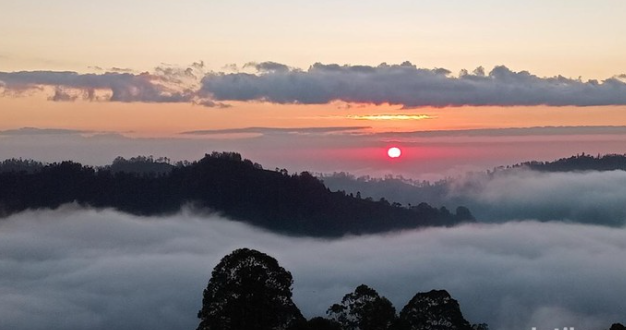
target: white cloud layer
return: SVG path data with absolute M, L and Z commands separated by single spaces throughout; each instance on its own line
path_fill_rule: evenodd
M 381 197 L 406 205 L 416 205 L 423 201 L 436 206 L 444 206 L 453 209 L 460 205 L 468 207 L 479 221 L 488 223 L 527 219 L 534 219 L 542 221 L 555 221 L 574 222 L 618 227 L 626 225 L 626 171 L 546 172 L 533 171 L 522 168 L 515 168 L 488 173 L 484 172 L 463 173 L 438 185 L 428 186 L 417 186 L 394 179 L 371 181 L 323 177 L 324 182 L 333 190 L 342 190 L 355 194 L 359 192 L 365 197 L 371 197 L 378 201 Z
M 564 172 L 554 173 L 523 170 L 516 170 L 497 173 L 491 177 L 484 174 L 469 175 L 461 179 L 451 181 L 452 190 L 443 202 L 466 205 L 477 214 L 480 220 L 495 222 L 532 218 L 546 221 L 551 220 L 569 221 L 616 226 L 623 226 L 626 222 L 626 171 L 614 171 Z
M 357 237 L 328 241 L 283 237 L 213 216 L 200 216 L 186 212 L 175 217 L 141 218 L 110 211 L 96 211 L 66 207 L 56 211 L 22 213 L 0 221 L 0 318 L 7 329 L 121 329 L 194 329 L 197 325 L 196 314 L 211 270 L 224 255 L 239 247 L 256 248 L 276 258 L 294 277 L 294 300 L 307 317 L 322 315 L 326 309 L 359 284 L 368 284 L 387 297 L 400 309 L 416 292 L 445 288 L 460 302 L 463 313 L 472 322 L 488 322 L 492 329 L 529 329 L 548 330 L 570 326 L 580 329 L 604 329 L 614 322 L 624 322 L 626 288 L 623 284 L 623 276 L 626 272 L 626 229 L 550 223 L 525 222 L 432 229 L 387 235 Z

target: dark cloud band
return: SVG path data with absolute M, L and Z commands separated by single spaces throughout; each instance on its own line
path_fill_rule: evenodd
M 73 101 L 78 99 L 125 102 L 170 103 L 191 103 L 214 107 L 225 107 L 224 101 L 261 101 L 280 104 L 324 104 L 336 101 L 353 103 L 392 104 L 407 107 L 510 106 L 587 106 L 626 105 L 626 75 L 617 75 L 604 81 L 573 79 L 561 76 L 542 78 L 525 71 L 515 72 L 504 66 L 497 66 L 488 73 L 481 67 L 470 73 L 464 70 L 456 77 L 445 69 L 422 69 L 408 62 L 397 65 L 360 66 L 356 65 L 315 64 L 305 71 L 274 62 L 250 63 L 244 65 L 243 69 L 252 69 L 256 73 L 204 73 L 202 63 L 195 63 L 187 68 L 158 67 L 153 72 L 133 73 L 127 71 L 84 74 L 73 72 L 40 71 L 20 72 L 0 72 L 0 87 L 6 95 L 14 95 L 27 90 L 39 89 L 43 86 L 53 88 L 53 93 L 48 99 L 52 101 Z
M 330 126 L 332 127 L 310 127 L 288 128 L 266 127 L 252 127 L 242 128 L 224 129 L 202 130 L 190 131 L 182 132 L 183 135 L 203 135 L 226 134 L 257 133 L 255 134 L 315 134 L 338 133 L 364 130 L 371 127 L 365 126 L 346 126 L 336 127 Z
M 625 105 L 626 101 L 626 84 L 620 75 L 600 82 L 595 80 L 584 81 L 562 77 L 540 78 L 526 71 L 514 72 L 504 66 L 498 66 L 486 75 L 481 67 L 471 73 L 464 71 L 458 76 L 453 76 L 445 69 L 422 69 L 407 62 L 399 65 L 360 66 L 315 64 L 306 71 L 285 68 L 269 70 L 264 67 L 277 65 L 257 65 L 260 74 L 237 73 L 229 74 L 208 74 L 202 81 L 202 92 L 212 95 L 214 99 L 224 101 L 248 101 L 257 100 L 275 103 L 321 104 L 336 101 L 382 104 L 386 103 L 402 105 L 406 107 L 487 106 L 530 106 L 539 105 L 562 106 Z

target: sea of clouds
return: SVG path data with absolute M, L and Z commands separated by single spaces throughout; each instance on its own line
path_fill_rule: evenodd
M 344 190 L 355 195 L 358 190 L 364 197 L 373 197 L 376 201 L 382 197 L 406 205 L 410 204 L 415 205 L 424 201 L 434 206 L 445 206 L 453 211 L 459 205 L 468 207 L 479 222 L 498 223 L 528 219 L 543 221 L 557 221 L 583 223 L 619 227 L 626 225 L 626 171 L 541 172 L 521 168 L 499 171 L 494 173 L 478 172 L 468 173 L 450 178 L 438 189 L 418 187 L 396 181 L 394 183 L 376 182 L 363 183 L 356 180 L 344 180 L 334 183 L 331 178 L 322 178 L 333 190 Z
M 529 219 L 567 221 L 614 226 L 623 226 L 626 222 L 626 171 L 612 171 L 562 172 L 540 172 L 520 169 L 500 173 L 490 176 L 483 173 L 467 175 L 459 179 L 451 181 L 449 194 L 445 198 L 448 203 L 469 206 L 480 221 L 500 222 L 518 219 Z
M 472 323 L 487 322 L 493 330 L 574 328 L 578 330 L 607 329 L 613 322 L 625 322 L 626 228 L 591 225 L 522 221 L 493 224 L 475 224 L 449 228 L 437 228 L 328 240 L 282 236 L 209 214 L 200 214 L 186 210 L 175 216 L 143 218 L 108 210 L 85 209 L 70 205 L 54 211 L 29 211 L 0 220 L 0 318 L 4 327 L 15 330 L 106 329 L 194 329 L 198 323 L 196 317 L 211 270 L 223 256 L 240 247 L 255 248 L 276 258 L 294 277 L 294 300 L 306 317 L 323 316 L 327 308 L 363 282 L 391 300 L 399 311 L 415 293 L 445 288 L 457 299 L 466 318 Z

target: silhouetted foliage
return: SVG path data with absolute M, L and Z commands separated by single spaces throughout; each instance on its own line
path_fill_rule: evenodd
M 320 317 L 315 317 L 307 321 L 302 321 L 294 323 L 288 330 L 342 330 L 341 325 L 335 321 L 327 319 Z
M 276 259 L 258 251 L 245 248 L 236 250 L 224 257 L 214 269 L 207 287 L 204 291 L 202 308 L 197 315 L 201 320 L 197 330 L 240 330 L 244 329 L 257 330 L 285 329 L 294 323 L 304 320 L 300 312 L 291 299 L 292 295 L 291 288 L 293 281 L 291 274 L 279 265 Z
M 530 161 L 512 166 L 513 167 L 526 167 L 532 170 L 538 171 L 553 172 L 587 171 L 601 171 L 626 170 L 626 155 L 612 154 L 592 156 L 584 153 L 582 154 L 549 162 Z
M 476 220 L 467 207 L 463 206 L 458 206 L 456 209 L 456 213 L 455 217 L 456 217 L 455 222 L 472 222 L 476 221 Z
M 148 175 L 153 174 L 151 175 L 167 174 L 175 167 L 170 164 L 170 160 L 166 157 L 162 157 L 155 159 L 151 156 L 146 157 L 144 156 L 139 156 L 128 159 L 121 157 L 117 157 L 112 164 L 104 167 L 104 169 L 111 171 L 113 173 L 134 173 Z
M 36 171 L 40 170 L 44 167 L 43 163 L 32 160 L 28 160 L 12 158 L 5 160 L 0 163 L 0 173 L 9 172 L 21 172 L 32 173 Z
M 379 295 L 375 290 L 364 284 L 360 285 L 352 292 L 345 295 L 340 303 L 332 305 L 327 312 L 329 318 L 315 317 L 307 321 L 292 301 L 291 287 L 293 283 L 292 275 L 279 265 L 276 259 L 258 251 L 244 248 L 233 251 L 223 258 L 214 269 L 210 280 L 203 294 L 202 308 L 197 315 L 201 321 L 197 330 L 268 330 L 272 329 L 297 330 L 488 330 L 487 324 L 481 323 L 472 325 L 463 318 L 458 303 L 444 290 L 416 294 L 397 317 L 394 307 L 388 299 Z M 614 324 L 610 330 L 624 330 L 622 324 Z
M 448 292 L 444 290 L 433 290 L 426 293 L 419 293 L 414 296 L 402 310 L 399 316 L 405 329 L 410 330 L 472 330 L 472 326 L 462 315 L 458 302 L 450 296 Z
M 389 329 L 396 317 L 395 309 L 389 300 L 384 297 L 379 296 L 375 290 L 365 285 L 359 285 L 354 292 L 345 295 L 340 304 L 333 304 L 327 312 L 330 318 L 340 324 L 343 330 L 382 330 Z
M 472 329 L 475 330 L 489 330 L 489 326 L 485 323 L 479 323 L 477 324 L 472 324 Z
M 398 203 L 410 207 L 410 205 L 416 205 L 421 202 L 440 202 L 448 193 L 448 183 L 445 179 L 434 182 L 414 180 L 400 176 L 394 176 L 388 175 L 382 178 L 377 178 L 369 176 L 363 176 L 357 177 L 348 173 L 343 172 L 339 172 L 328 175 L 319 175 L 325 185 L 332 190 L 344 190 L 349 193 L 355 194 L 364 198 L 370 197 L 375 200 L 383 198 L 393 203 Z
M 231 218 L 269 229 L 290 234 L 317 236 L 338 236 L 350 233 L 354 234 L 371 233 L 428 226 L 448 226 L 473 219 L 463 210 L 455 215 L 444 209 L 436 209 L 426 204 L 416 208 L 405 208 L 390 204 L 385 200 L 375 202 L 370 199 L 360 199 L 347 195 L 343 192 L 332 192 L 318 179 L 307 172 L 291 175 L 285 170 L 276 171 L 264 170 L 257 164 L 242 158 L 240 154 L 229 152 L 215 152 L 196 162 L 179 163 L 175 166 L 169 165 L 169 160 L 162 158 L 155 160 L 151 157 L 117 158 L 112 165 L 97 169 L 74 162 L 65 162 L 42 165 L 37 170 L 0 172 L 0 215 L 7 215 L 27 209 L 55 208 L 63 204 L 72 202 L 91 207 L 112 207 L 122 211 L 138 215 L 157 215 L 177 212 L 185 203 L 218 211 Z M 37 168 L 39 163 L 32 163 L 31 169 Z
M 612 324 L 609 330 L 626 330 L 626 326 L 622 325 L 624 324 L 619 323 L 616 323 Z

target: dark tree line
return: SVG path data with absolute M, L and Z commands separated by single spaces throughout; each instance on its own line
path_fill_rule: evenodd
M 471 325 L 462 315 L 458 302 L 444 290 L 434 290 L 429 292 L 416 294 L 398 314 L 390 301 L 366 285 L 359 285 L 353 292 L 346 294 L 340 302 L 332 305 L 328 310 L 326 318 L 318 317 L 306 320 L 293 302 L 291 293 L 293 281 L 291 273 L 279 266 L 275 259 L 261 252 L 245 248 L 236 250 L 224 257 L 214 269 L 210 280 L 203 294 L 202 307 L 198 314 L 200 321 L 197 330 L 271 330 L 275 329 L 294 330 L 488 330 L 486 324 Z
M 610 154 L 593 156 L 583 153 L 582 154 L 566 158 L 562 158 L 557 160 L 548 162 L 530 161 L 515 165 L 512 167 L 525 167 L 535 171 L 556 172 L 587 171 L 601 171 L 626 170 L 626 154 L 622 155 L 618 154 Z
M 488 325 L 484 323 L 472 324 L 464 318 L 458 302 L 446 290 L 434 290 L 418 293 L 397 313 L 391 302 L 367 285 L 361 284 L 352 292 L 345 295 L 341 301 L 330 306 L 325 317 L 316 317 L 306 320 L 292 300 L 293 279 L 290 272 L 281 267 L 273 257 L 255 250 L 244 248 L 236 250 L 224 257 L 214 269 L 206 289 L 203 293 L 202 307 L 198 313 L 200 323 L 196 330 L 489 330 Z M 626 330 L 622 323 L 613 323 L 609 330 Z
M 383 199 L 376 201 L 349 195 L 342 191 L 332 192 L 318 179 L 307 172 L 291 175 L 285 170 L 266 170 L 260 165 L 244 159 L 238 153 L 224 152 L 215 152 L 196 162 L 187 162 L 171 165 L 167 159 L 153 159 L 149 157 L 140 157 L 127 160 L 118 157 L 110 166 L 95 168 L 69 161 L 45 165 L 31 161 L 10 160 L 0 164 L 0 215 L 7 215 L 28 209 L 56 208 L 63 204 L 72 203 L 99 208 L 110 207 L 133 214 L 149 216 L 175 213 L 184 205 L 188 204 L 217 211 L 231 218 L 276 231 L 299 235 L 322 236 L 338 236 L 350 233 L 355 234 L 372 233 L 428 226 L 450 226 L 467 221 L 474 221 L 468 209 L 460 206 L 454 213 L 444 208 L 435 208 L 425 203 L 407 208 Z

